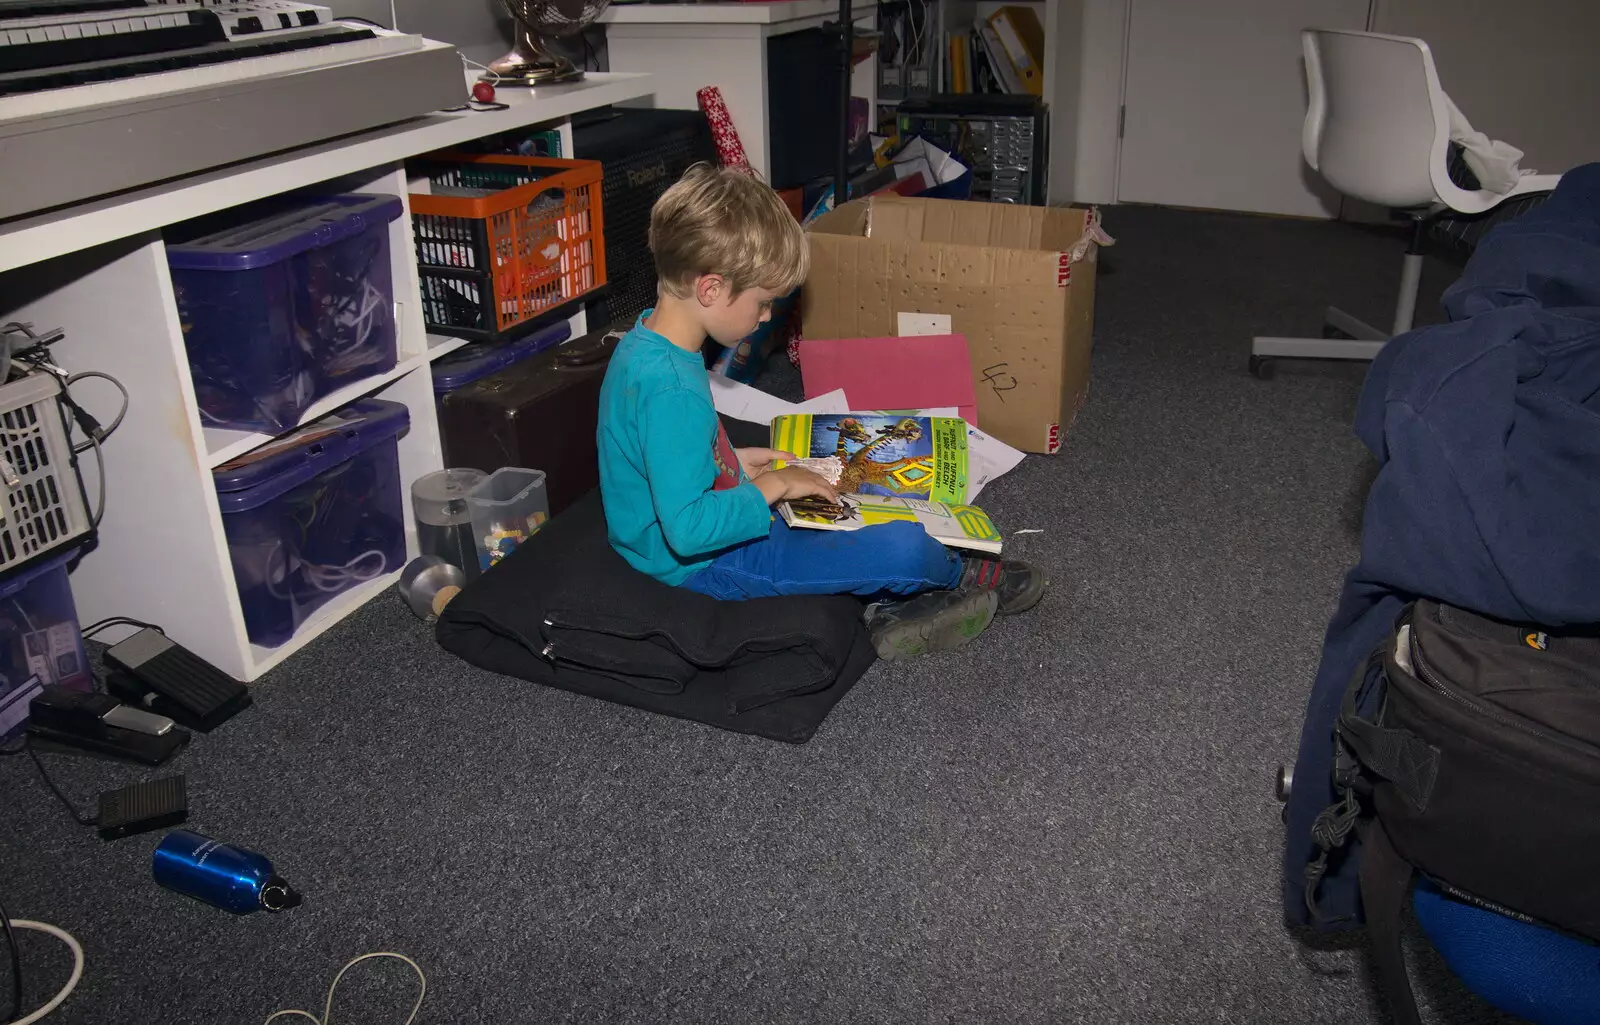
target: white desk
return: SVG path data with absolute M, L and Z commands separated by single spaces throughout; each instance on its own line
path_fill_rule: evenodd
M 68 337 L 52 349 L 54 360 L 70 371 L 101 370 L 121 379 L 133 397 L 125 421 L 104 445 L 108 496 L 97 549 L 87 554 L 70 579 L 81 622 L 120 614 L 163 625 L 173 638 L 242 681 L 255 678 L 396 581 L 398 570 L 347 591 L 326 604 L 283 646 L 266 650 L 248 642 L 212 479 L 212 468 L 271 439 L 264 435 L 201 426 L 160 230 L 171 223 L 302 187 L 407 195 L 404 159 L 500 132 L 558 121 L 566 153 L 572 148 L 567 118 L 582 110 L 649 96 L 654 86 L 646 74 L 592 74 L 580 83 L 500 92 L 508 111 L 438 114 L 29 218 L 0 223 L 0 321 L 32 321 L 41 328 L 63 327 Z M 305 421 L 369 394 L 400 402 L 409 408 L 410 428 L 399 444 L 409 556 L 418 553 L 408 484 L 443 465 L 428 362 L 463 343 L 424 332 L 409 212 L 390 227 L 400 363 L 393 371 L 348 387 L 311 407 Z M 91 381 L 74 395 L 103 421 L 116 411 L 114 392 Z M 82 468 L 94 502 L 95 470 Z M 587 330 L 581 313 L 574 318 L 574 334 Z
M 838 17 L 839 4 L 828 0 L 778 0 L 774 2 L 611 5 L 599 20 L 606 26 L 609 67 L 618 71 L 643 72 L 655 77 L 655 106 L 672 109 L 697 109 L 697 90 L 709 85 L 719 86 L 750 163 L 765 177 L 770 173 L 770 129 L 767 113 L 767 41 L 770 37 L 818 27 Z M 854 67 L 852 93 L 876 107 L 876 57 Z M 876 27 L 876 2 L 855 1 L 853 8 L 857 26 L 868 30 Z

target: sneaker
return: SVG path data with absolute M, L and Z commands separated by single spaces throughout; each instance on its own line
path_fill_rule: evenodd
M 869 606 L 864 617 L 878 655 L 886 661 L 957 648 L 982 633 L 992 623 L 998 604 L 998 596 L 994 590 L 977 591 L 938 591 L 921 594 L 907 600 Z
M 990 591 L 998 596 L 997 614 L 1012 615 L 1032 610 L 1041 600 L 1048 585 L 1048 579 L 1043 571 L 1026 562 L 1018 560 L 1001 560 L 976 556 L 967 556 L 962 577 L 958 589 L 962 591 Z

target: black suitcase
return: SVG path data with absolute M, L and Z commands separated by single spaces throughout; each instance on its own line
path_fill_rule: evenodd
M 610 357 L 622 333 L 597 331 L 554 347 L 441 397 L 439 415 L 446 465 L 492 472 L 507 465 L 544 471 L 551 516 L 555 516 L 599 484 L 596 439 L 599 391 Z

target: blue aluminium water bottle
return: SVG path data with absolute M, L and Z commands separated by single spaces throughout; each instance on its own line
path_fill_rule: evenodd
M 275 912 L 299 905 L 302 897 L 276 874 L 270 861 L 259 853 L 228 845 L 187 830 L 176 830 L 165 836 L 153 854 L 153 874 L 159 884 L 237 914 L 246 914 L 263 908 Z

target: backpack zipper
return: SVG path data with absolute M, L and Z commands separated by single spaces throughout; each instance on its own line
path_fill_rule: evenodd
M 1416 676 L 1432 690 L 1481 716 L 1553 744 L 1568 748 L 1578 747 L 1586 754 L 1592 756 L 1596 753 L 1590 745 L 1582 745 L 1569 738 L 1553 735 L 1521 721 L 1509 718 L 1453 689 L 1432 674 L 1421 647 L 1417 629 L 1412 628 L 1410 645 L 1413 665 L 1418 669 Z

